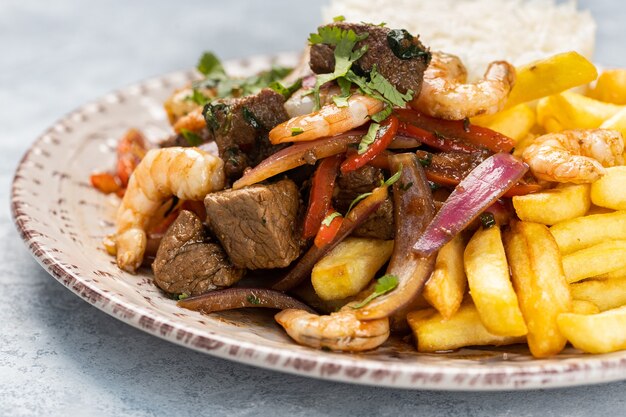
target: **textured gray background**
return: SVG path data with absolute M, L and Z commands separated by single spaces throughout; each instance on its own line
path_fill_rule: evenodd
M 84 102 L 110 90 L 153 75 L 192 66 L 202 50 L 212 50 L 224 58 L 298 49 L 319 18 L 319 1 L 166 1 L 50 1 L 0 0 L 0 243 L 0 416 L 43 415 L 85 416 L 114 415 L 147 416 L 165 415 L 250 416 L 269 415 L 284 416 L 334 415 L 339 416 L 462 415 L 547 416 L 626 415 L 626 383 L 548 391 L 497 393 L 416 392 L 356 386 L 314 380 L 256 369 L 203 355 L 152 337 L 113 319 L 74 296 L 40 268 L 22 244 L 9 218 L 8 191 L 17 161 L 37 135 L 60 116 Z M 592 10 L 600 25 L 596 60 L 606 65 L 626 66 L 626 4 L 618 0 L 586 1 L 581 6 Z

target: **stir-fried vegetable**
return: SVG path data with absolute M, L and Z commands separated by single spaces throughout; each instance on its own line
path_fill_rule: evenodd
M 490 157 L 473 170 L 454 190 L 428 227 L 415 244 L 413 248 L 416 253 L 424 255 L 434 253 L 470 223 L 481 213 L 515 184 L 528 171 L 528 166 L 516 157 L 505 153 L 499 153 Z
M 229 288 L 227 289 L 213 291 L 202 295 L 189 298 L 185 298 L 178 301 L 178 306 L 188 309 L 208 313 L 227 310 L 250 307 L 255 308 L 289 309 L 290 308 L 304 310 L 312 313 L 316 312 L 305 304 L 290 296 L 280 292 L 262 288 Z
M 394 116 L 390 116 L 381 123 L 373 143 L 369 144 L 361 153 L 361 149 L 355 153 L 349 154 L 346 160 L 341 164 L 341 172 L 346 173 L 357 169 L 365 165 L 388 147 L 393 140 L 398 129 L 399 123 L 398 119 Z
M 337 155 L 323 159 L 320 163 L 313 177 L 311 187 L 308 206 L 304 221 L 303 232 L 303 237 L 307 239 L 315 236 L 319 229 L 331 205 L 331 201 L 336 177 L 341 160 L 341 156 Z
M 393 253 L 386 274 L 397 278 L 397 287 L 357 310 L 357 318 L 364 320 L 372 320 L 390 316 L 396 311 L 407 304 L 422 290 L 423 286 L 430 276 L 434 267 L 436 253 L 431 253 L 423 256 L 412 253 L 411 248 L 416 240 L 422 233 L 434 216 L 435 210 L 431 190 L 420 163 L 414 154 L 406 153 L 392 156 L 389 161 L 392 167 L 401 166 L 401 174 L 399 179 L 394 185 L 394 218 L 396 226 L 396 235 Z

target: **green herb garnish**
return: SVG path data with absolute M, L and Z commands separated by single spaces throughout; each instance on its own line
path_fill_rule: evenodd
M 272 89 L 276 92 L 282 95 L 286 100 L 289 99 L 294 92 L 301 88 L 302 84 L 302 79 L 300 78 L 290 86 L 286 87 L 278 81 L 274 81 L 269 83 L 268 87 Z
M 343 15 L 339 15 L 334 17 L 333 18 L 333 22 L 341 22 L 345 21 L 345 17 Z
M 201 137 L 197 134 L 194 132 L 184 128 L 182 128 L 180 132 L 180 133 L 185 139 L 190 146 L 199 146 L 203 142 Z
M 396 29 L 390 31 L 387 36 L 387 42 L 394 55 L 399 58 L 405 60 L 415 58 L 422 58 L 427 66 L 430 62 L 431 58 L 431 53 L 427 50 L 421 48 L 413 42 L 414 37 L 407 31 L 403 29 Z
M 178 295 L 178 300 L 183 300 L 189 297 L 190 296 L 186 293 L 182 293 Z
M 186 97 L 185 100 L 188 100 L 194 102 L 194 103 L 202 106 L 210 102 L 210 99 L 197 89 L 193 89 L 191 95 Z
M 438 189 L 442 187 L 441 186 L 431 181 L 428 181 L 430 189 L 433 191 Z
M 336 211 L 332 213 L 325 217 L 321 224 L 324 226 L 329 227 L 333 220 L 337 217 L 342 217 L 342 215 L 338 212 Z
M 432 154 L 429 153 L 428 152 L 424 158 L 418 158 L 418 160 L 423 167 L 426 167 L 431 165 L 432 161 Z
M 371 193 L 373 192 L 367 192 L 357 196 L 351 203 L 348 208 L 347 213 L 349 213 L 356 204 L 363 200 L 373 194 Z
M 351 95 L 350 88 L 351 90 L 351 82 L 346 79 L 342 77 L 337 79 L 337 82 L 341 90 L 341 95 L 333 96 L 333 100 L 337 107 L 348 107 L 348 100 Z
M 246 297 L 246 298 L 249 303 L 255 305 L 259 305 L 261 302 L 260 298 L 253 294 L 250 295 Z
M 369 127 L 368 131 L 362 138 L 359 144 L 358 149 L 358 155 L 362 154 L 366 152 L 368 148 L 375 140 L 380 127 L 379 123 L 371 123 Z
M 259 130 L 261 126 L 259 122 L 254 115 L 247 107 L 243 106 L 242 110 L 242 114 L 245 121 L 251 126 L 255 129 Z
M 401 183 L 399 185 L 400 190 L 405 191 L 407 191 L 409 189 L 413 186 L 413 182 L 408 182 L 407 184 Z
M 381 296 L 393 290 L 398 286 L 399 282 L 398 277 L 391 274 L 387 274 L 382 277 L 378 279 L 374 289 L 374 292 L 362 301 L 350 307 L 357 309 L 361 308 L 369 303 L 376 298 Z
M 304 131 L 302 128 L 296 127 L 295 128 L 291 128 L 291 136 L 297 136 L 305 132 Z
M 389 187 L 399 180 L 402 172 L 401 166 L 400 168 L 397 172 L 383 183 L 380 185 L 385 186 Z
M 196 68 L 202 74 L 208 77 L 213 77 L 217 75 L 225 77 L 225 71 L 220 61 L 214 53 L 208 52 L 204 52 L 199 61 Z
M 488 229 L 497 224 L 494 215 L 490 212 L 482 212 L 479 217 L 482 224 L 483 228 Z

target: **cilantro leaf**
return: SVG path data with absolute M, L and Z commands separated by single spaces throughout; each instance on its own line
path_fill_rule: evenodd
M 216 55 L 210 52 L 204 52 L 199 61 L 197 65 L 197 70 L 204 75 L 208 77 L 210 76 L 219 75 L 225 76 L 225 72 L 223 67 L 220 61 L 216 56 Z
M 305 132 L 304 131 L 303 129 L 298 127 L 293 127 L 295 128 L 291 128 L 291 137 L 296 136 L 301 134 Z
M 179 294 L 177 298 L 179 299 L 177 300 L 183 300 L 189 297 L 190 296 L 186 293 L 182 293 L 180 294 Z
M 340 22 L 345 21 L 345 17 L 343 15 L 339 15 L 334 17 L 333 18 L 333 22 Z
M 351 82 L 345 78 L 343 77 L 337 79 L 337 82 L 341 90 L 341 95 L 333 96 L 333 100 L 337 107 L 348 107 L 348 99 L 350 98 L 351 94 L 350 90 L 351 86 Z
M 200 136 L 194 132 L 184 128 L 182 128 L 180 133 L 183 136 L 190 146 L 197 146 L 201 144 L 202 144 L 202 140 Z
M 400 177 L 402 172 L 402 171 L 401 167 L 395 174 L 385 181 L 382 185 L 384 186 L 388 186 L 388 187 L 392 185 L 399 180 Z
M 386 102 L 394 106 L 401 107 L 405 107 L 407 103 L 412 100 L 414 93 L 411 89 L 407 93 L 403 94 L 398 91 L 394 85 L 378 72 L 376 64 L 374 64 L 370 74 L 370 81 L 368 85 L 371 89 L 380 93 L 384 98 Z
M 255 305 L 259 305 L 261 302 L 260 298 L 253 294 L 246 296 L 247 301 L 251 304 Z
M 277 81 L 273 81 L 268 84 L 268 87 L 280 94 L 286 99 L 290 98 L 294 92 L 301 88 L 302 84 L 302 78 L 300 78 L 289 87 L 285 87 L 281 82 Z
M 342 217 L 342 215 L 338 212 L 336 211 L 332 213 L 325 217 L 321 224 L 324 226 L 329 227 L 333 220 L 337 217 Z
M 184 98 L 187 100 L 194 102 L 196 104 L 203 106 L 208 103 L 210 99 L 197 89 L 193 89 L 191 95 Z
M 362 138 L 359 144 L 358 149 L 358 155 L 365 153 L 370 145 L 375 141 L 377 133 L 381 126 L 377 123 L 371 123 L 369 127 L 368 132 Z
M 371 120 L 377 123 L 381 122 L 391 115 L 393 109 L 390 105 L 386 105 L 382 110 L 375 114 L 371 116 Z
M 369 303 L 373 300 L 393 290 L 398 286 L 399 282 L 398 277 L 391 274 L 387 274 L 382 277 L 378 279 L 374 289 L 374 292 L 362 301 L 354 305 L 350 308 L 357 309 L 361 308 Z

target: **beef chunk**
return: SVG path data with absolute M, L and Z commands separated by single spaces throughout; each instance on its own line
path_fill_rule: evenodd
M 265 158 L 287 145 L 271 145 L 266 134 L 274 127 L 287 120 L 288 116 L 284 108 L 284 97 L 267 87 L 256 94 L 240 98 L 217 100 L 205 108 L 205 116 L 209 130 L 212 134 L 217 144 L 220 157 L 225 161 L 225 174 L 232 179 L 236 179 L 241 176 L 245 168 L 256 165 Z
M 340 210 L 344 212 L 348 209 L 352 201 L 361 194 L 370 192 L 379 185 L 384 179 L 383 172 L 379 169 L 368 165 L 346 174 L 342 174 L 338 177 L 335 192 L 335 206 Z M 383 239 L 393 239 L 394 235 L 393 204 L 390 198 L 387 198 L 383 204 L 360 226 L 352 233 L 353 236 Z
M 193 212 L 182 210 L 176 221 L 170 226 L 162 240 L 157 252 L 156 258 L 152 266 L 155 278 L 155 282 L 160 288 L 169 293 L 178 294 L 199 295 L 223 287 L 228 287 L 240 280 L 245 270 L 233 266 L 228 260 L 225 253 L 218 243 L 208 243 L 206 232 L 200 219 Z
M 357 34 L 369 33 L 368 37 L 355 45 L 356 50 L 367 44 L 368 50 L 364 55 L 354 63 L 353 67 L 357 72 L 369 73 L 375 64 L 379 73 L 392 83 L 401 93 L 405 93 L 409 89 L 415 92 L 416 97 L 421 90 L 421 86 L 424 72 L 430 62 L 430 54 L 417 37 L 412 36 L 403 30 L 394 30 L 384 27 L 366 24 L 359 24 L 343 22 L 337 22 L 328 25 L 338 27 L 344 30 L 352 30 Z M 312 70 L 318 74 L 334 72 L 335 63 L 333 47 L 325 44 L 316 44 L 311 46 L 310 57 L 310 65 Z
M 231 260 L 236 266 L 251 269 L 264 269 L 286 267 L 300 255 L 301 248 L 298 227 L 296 227 L 300 201 L 298 190 L 294 182 L 290 180 L 283 180 L 271 185 L 256 185 L 237 190 L 229 190 L 208 194 L 205 199 L 205 205 L 210 228 L 220 241 Z

